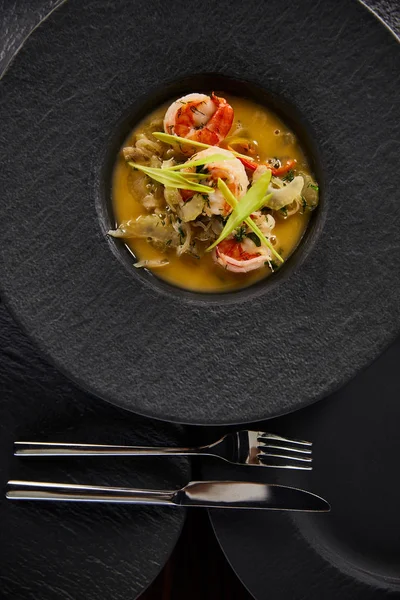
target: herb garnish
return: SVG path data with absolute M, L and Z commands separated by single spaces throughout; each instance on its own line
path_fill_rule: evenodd
M 309 187 L 315 190 L 315 191 L 319 191 L 319 186 L 315 184 L 309 183 L 308 186 Z
M 197 183 L 193 181 L 193 176 L 197 176 L 196 172 L 192 174 L 188 173 L 184 174 L 166 169 L 146 167 L 130 161 L 129 160 L 128 165 L 135 169 L 143 172 L 151 178 L 167 187 L 190 190 L 209 194 L 214 190 L 211 187 Z
M 205 252 L 209 251 L 222 241 L 235 229 L 244 221 L 248 226 L 254 232 L 264 245 L 268 247 L 275 256 L 282 262 L 284 262 L 282 258 L 275 250 L 270 242 L 250 217 L 251 213 L 257 211 L 270 196 L 265 196 L 271 177 L 271 171 L 269 170 L 262 175 L 252 187 L 241 199 L 240 204 L 221 178 L 218 179 L 218 188 L 222 193 L 226 201 L 232 206 L 233 210 L 226 223 L 220 236 Z
M 246 227 L 242 225 L 235 231 L 234 238 L 235 238 L 237 242 L 242 242 L 244 237 L 246 236 Z
M 206 165 L 213 162 L 230 161 L 235 160 L 230 157 L 223 154 L 220 154 L 216 153 L 201 159 L 192 160 L 187 162 L 162 169 L 165 172 L 174 172 L 179 170 L 184 169 Z M 185 171 L 184 175 L 194 175 L 197 173 L 186 173 Z
M 293 169 L 290 169 L 287 173 L 287 174 L 282 177 L 283 182 L 284 181 L 291 182 L 294 178 L 294 173 Z
M 247 234 L 247 237 L 251 239 L 256 246 L 256 247 L 260 247 L 261 246 L 261 242 L 257 235 L 253 232 L 251 232 Z
M 269 265 L 272 271 L 273 272 L 277 271 L 280 267 L 281 266 L 274 261 L 269 261 Z
M 205 116 L 205 113 L 202 112 L 194 106 L 190 106 L 190 110 L 195 114 L 199 114 L 203 116 Z
M 216 147 L 211 145 L 184 138 L 179 136 L 167 134 L 163 132 L 153 132 L 152 135 L 157 139 L 165 143 L 171 144 L 178 144 L 180 147 L 180 144 L 187 145 L 195 147 L 204 148 L 214 148 Z M 231 151 L 236 157 L 240 157 L 249 160 L 255 160 L 250 157 L 246 155 L 239 153 L 235 151 Z

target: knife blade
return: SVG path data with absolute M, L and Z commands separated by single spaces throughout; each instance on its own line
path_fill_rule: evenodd
M 83 485 L 13 480 L 8 482 L 6 497 L 11 500 L 28 500 L 98 502 L 134 504 L 144 504 L 189 507 L 224 508 L 282 510 L 316 512 L 330 512 L 330 504 L 322 498 L 310 492 L 296 488 L 273 484 L 239 482 L 235 481 L 206 481 L 192 482 L 179 490 L 170 491 Z
M 192 482 L 182 489 L 181 494 L 177 493 L 181 506 L 190 506 L 214 508 L 266 509 L 273 510 L 289 510 L 319 512 L 330 512 L 330 505 L 324 499 L 310 492 L 296 488 L 275 484 L 254 483 L 230 481 L 204 481 L 200 482 Z

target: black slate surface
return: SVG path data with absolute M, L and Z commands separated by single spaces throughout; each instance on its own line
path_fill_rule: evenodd
M 176 490 L 190 479 L 189 463 L 184 459 L 167 460 L 103 459 L 44 459 L 18 460 L 12 456 L 14 439 L 132 444 L 178 444 L 184 442 L 182 428 L 152 422 L 106 405 L 78 390 L 56 371 L 41 360 L 29 341 L 12 321 L 4 308 L 0 305 L 0 383 L 1 387 L 0 428 L 0 597 L 12 600 L 56 600 L 133 599 L 153 580 L 165 563 L 179 536 L 186 511 L 170 509 L 71 504 L 13 503 L 4 498 L 5 483 L 10 478 Z
M 320 600 L 377 600 L 400 598 L 400 487 L 398 477 L 398 461 L 400 454 L 400 438 L 397 431 L 400 418 L 400 380 L 398 372 L 400 339 L 371 366 L 338 392 L 317 405 L 264 424 L 268 431 L 313 441 L 313 472 L 253 472 L 243 469 L 223 469 L 226 477 L 282 483 L 309 490 L 329 500 L 331 507 L 330 514 L 270 513 L 211 511 L 211 518 L 216 535 L 227 558 L 242 582 L 257 600 Z M 216 464 L 203 468 L 203 476 L 218 478 L 220 467 Z
M 212 511 L 211 518 L 215 532 L 229 562 L 250 593 L 258 600 L 273 598 L 277 600 L 322 598 L 326 600 L 380 600 L 386 598 L 400 598 L 400 522 L 399 518 L 400 488 L 397 476 L 400 447 L 398 434 L 400 381 L 398 373 L 400 338 L 375 362 L 339 391 L 317 405 L 266 424 L 270 431 L 291 436 L 301 436 L 314 441 L 314 469 L 311 474 L 291 473 L 257 473 L 257 480 L 279 482 L 303 487 L 328 498 L 333 508 L 330 515 L 261 515 Z M 368 3 L 395 32 L 400 33 L 400 4 L 391 2 Z M 218 465 L 207 465 L 203 472 L 204 477 L 218 477 Z M 239 477 L 239 471 L 231 470 L 231 477 Z M 240 477 L 249 477 L 248 473 L 241 471 Z
M 198 41 L 186 19 L 187 5 L 180 2 L 173 13 L 160 3 L 76 3 L 70 0 L 51 15 L 27 41 L 2 83 L 3 202 L 0 211 L 8 227 L 2 231 L 1 285 L 6 301 L 25 328 L 56 365 L 84 387 L 109 400 L 144 415 L 184 422 L 207 424 L 241 422 L 274 416 L 307 404 L 339 386 L 379 354 L 398 331 L 400 319 L 398 297 L 399 273 L 397 184 L 394 178 L 381 178 L 390 158 L 395 171 L 398 103 L 393 102 L 398 88 L 392 73 L 399 67 L 394 38 L 354 1 L 296 4 L 284 10 L 270 3 L 269 10 L 280 14 L 279 26 L 262 36 L 263 4 L 237 2 L 230 18 L 243 24 L 233 38 L 218 26 L 226 17 L 224 4 L 197 4 L 190 14 L 201 32 L 202 53 L 195 52 Z M 265 288 L 265 294 L 237 303 L 209 304 L 175 294 L 166 295 L 139 280 L 114 257 L 100 228 L 95 210 L 97 199 L 96 167 L 118 117 L 134 99 L 158 83 L 198 71 L 225 71 L 234 76 L 251 79 L 292 101 L 307 119 L 319 143 L 324 176 L 325 224 L 311 255 L 288 280 Z M 220 356 L 229 357 L 229 377 L 214 358 Z M 185 61 L 177 60 L 185 38 Z M 170 36 L 171 28 L 178 27 L 181 36 Z M 263 334 L 248 337 L 250 327 Z M 385 198 L 385 211 L 375 198 Z M 201 28 L 205 14 L 213 15 Z M 268 55 L 268 69 L 260 58 Z M 257 45 L 245 44 L 256 37 Z

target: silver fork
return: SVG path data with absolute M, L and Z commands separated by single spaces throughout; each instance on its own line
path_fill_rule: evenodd
M 213 443 L 197 447 L 184 447 L 178 448 L 111 445 L 37 442 L 15 442 L 15 455 L 24 457 L 65 456 L 156 456 L 174 455 L 197 456 L 208 456 L 217 457 L 233 464 L 303 470 L 312 470 L 312 443 L 307 441 L 292 439 L 269 433 L 246 430 L 228 433 Z

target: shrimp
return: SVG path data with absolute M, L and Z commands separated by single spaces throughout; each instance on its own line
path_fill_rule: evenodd
M 200 183 L 213 187 L 214 191 L 208 194 L 207 201 L 204 210 L 204 214 L 208 216 L 217 215 L 226 216 L 232 211 L 232 207 L 228 204 L 220 191 L 217 187 L 218 181 L 220 177 L 226 184 L 232 193 L 238 200 L 246 193 L 249 183 L 249 181 L 242 163 L 229 151 L 221 148 L 209 148 L 194 155 L 191 160 L 203 159 L 208 156 L 218 154 L 225 155 L 232 160 L 219 161 L 208 163 L 203 166 L 201 172 L 204 172 L 204 179 L 200 179 Z M 188 190 L 180 190 L 183 201 L 189 200 L 195 193 Z M 189 168 L 188 171 L 193 171 L 193 168 Z
M 204 94 L 193 93 L 185 96 L 175 101 L 168 109 L 165 115 L 164 122 L 164 131 L 169 134 L 175 135 L 195 141 L 205 143 L 211 145 L 217 145 L 226 137 L 232 125 L 234 114 L 233 109 L 224 98 L 217 97 L 213 92 L 211 97 Z
M 260 268 L 270 261 L 271 257 L 269 249 L 262 245 L 258 247 L 251 239 L 247 238 L 239 242 L 233 237 L 224 240 L 219 244 L 215 248 L 212 255 L 215 262 L 229 271 L 237 273 L 246 273 Z

